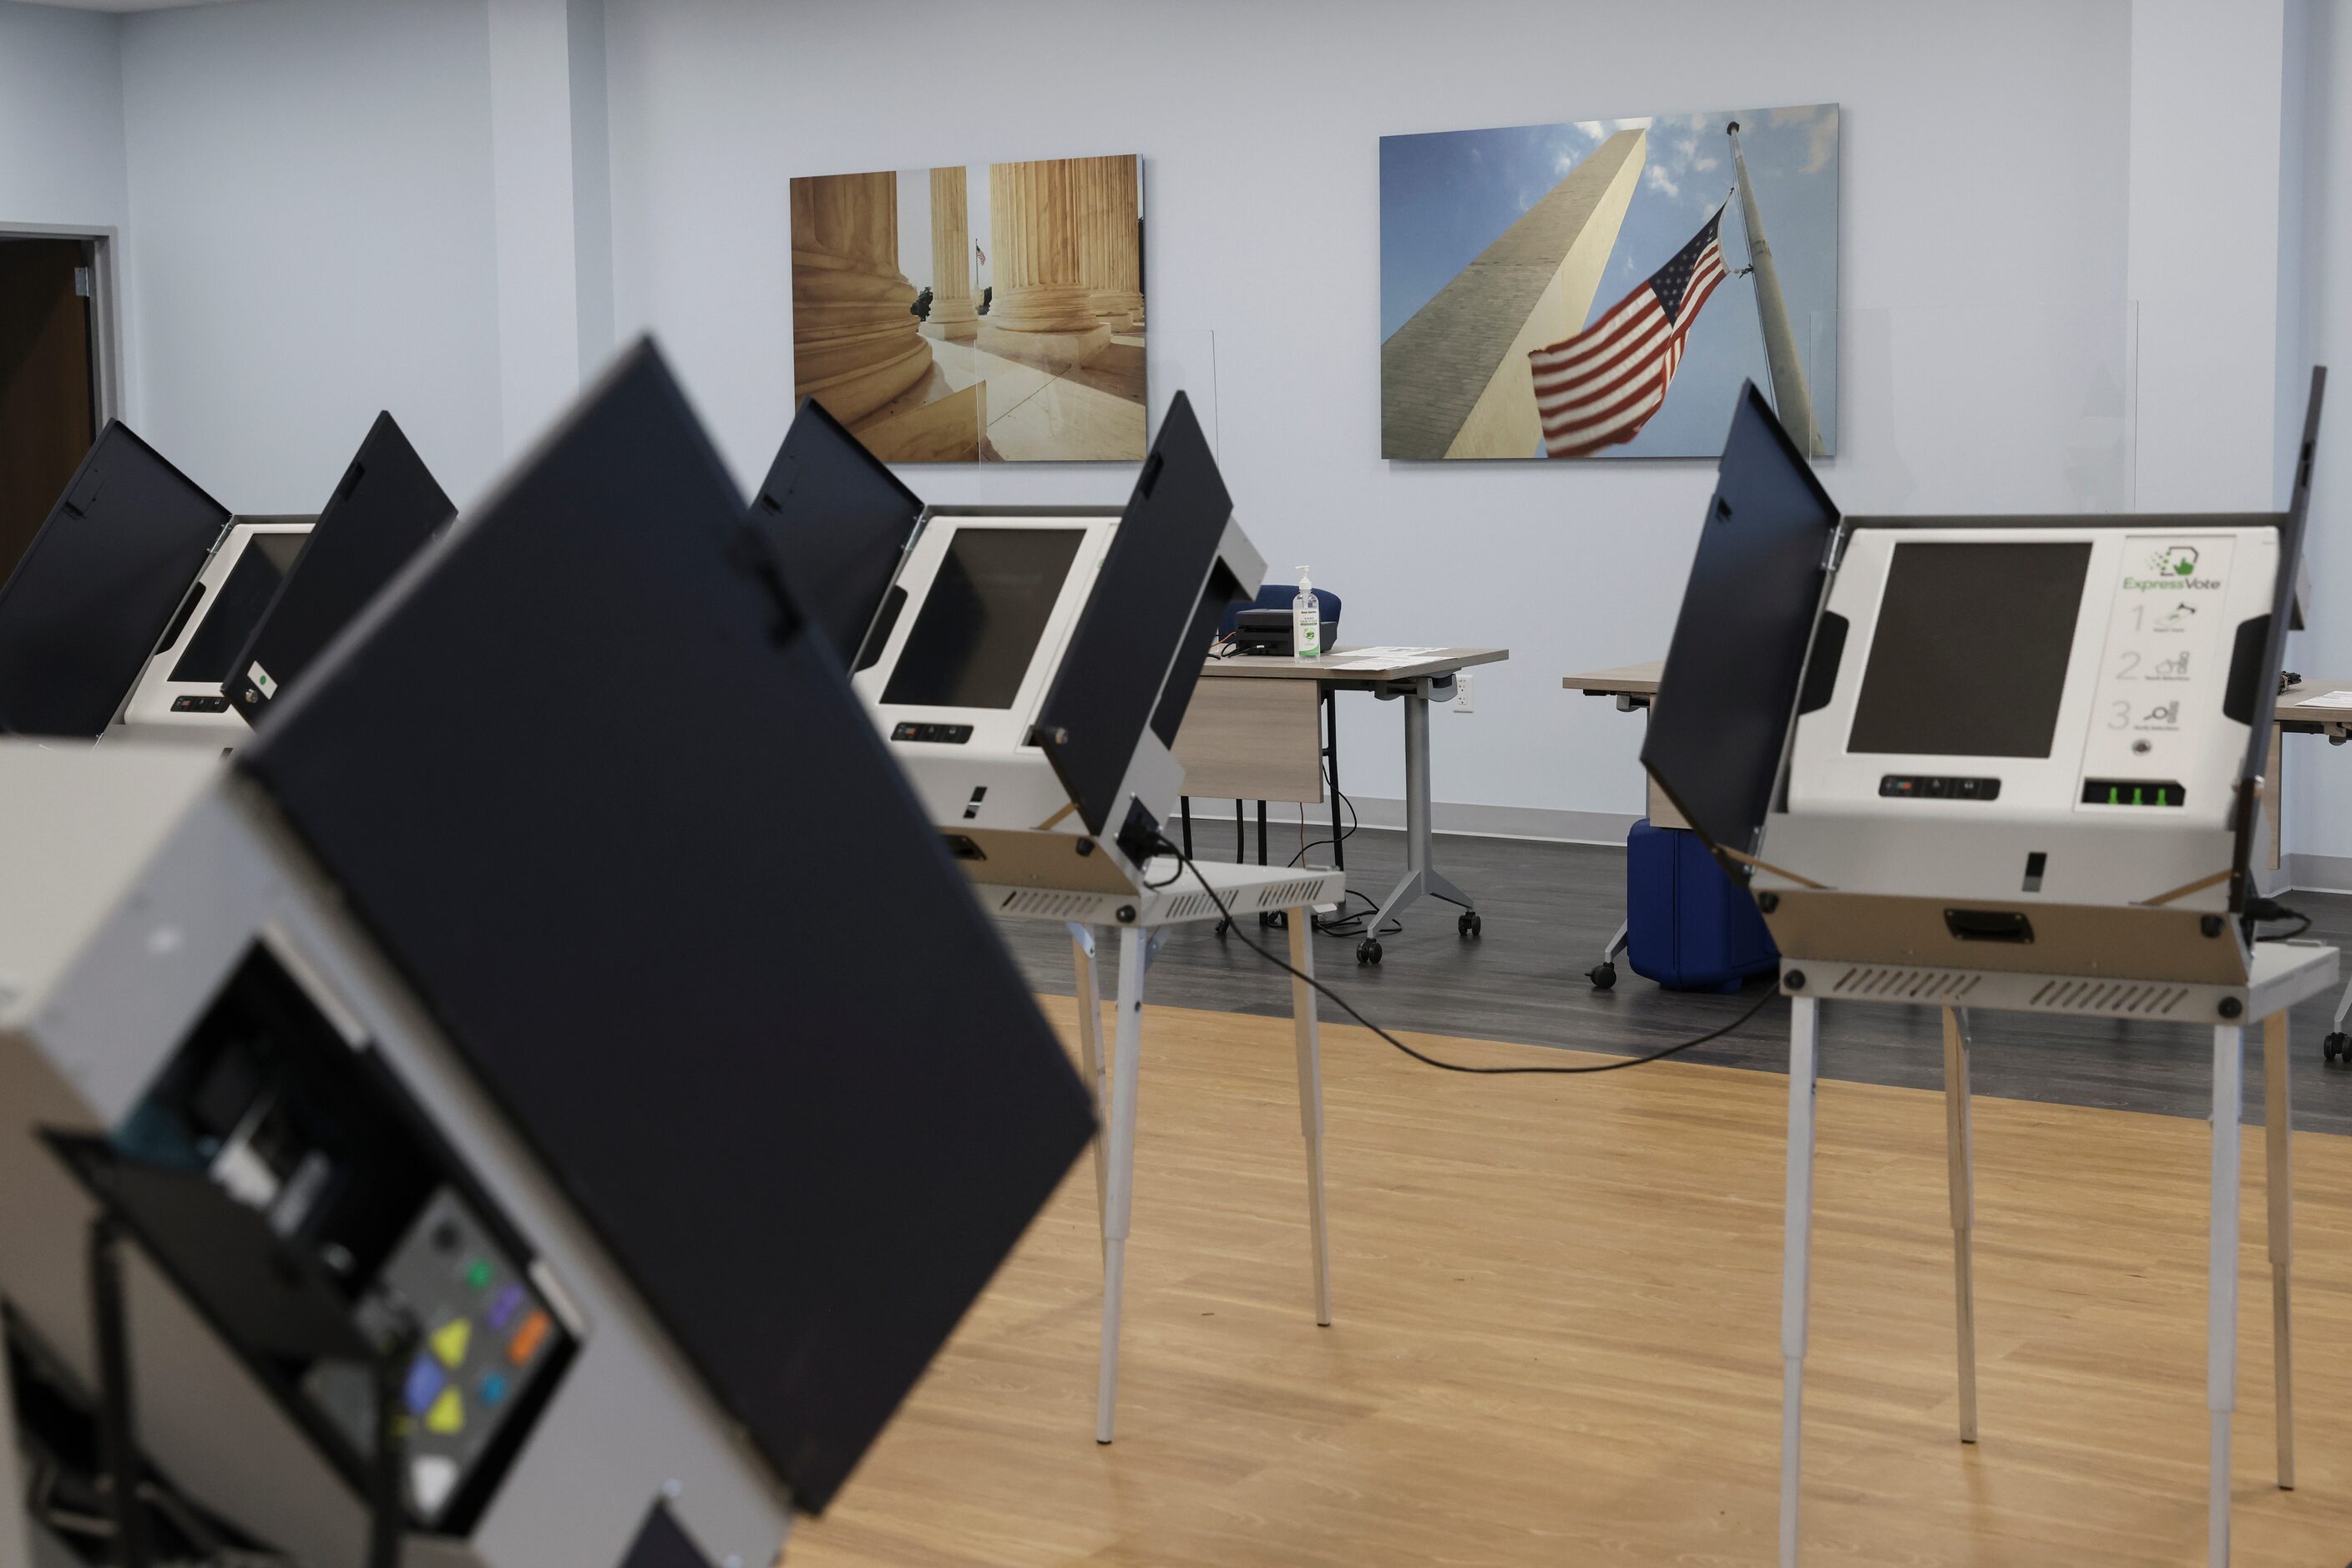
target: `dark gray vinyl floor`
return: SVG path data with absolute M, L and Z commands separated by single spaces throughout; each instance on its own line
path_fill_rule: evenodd
M 1403 911 L 1404 930 L 1383 938 L 1383 963 L 1360 967 L 1351 938 L 1316 937 L 1318 975 L 1375 1022 L 1394 1028 L 1633 1056 L 1704 1033 L 1735 1018 L 1764 994 L 1761 978 L 1736 996 L 1664 991 L 1620 964 L 1616 987 L 1599 993 L 1585 977 L 1622 914 L 1623 853 L 1616 848 L 1441 836 L 1435 864 L 1476 901 L 1485 923 L 1480 939 L 1461 939 L 1452 907 L 1425 900 Z M 1983 1095 L 2203 1118 L 2210 1112 L 2211 1035 L 2209 1027 L 2030 1018 L 2011 1014 L 1974 1014 L 1973 1089 Z M 1938 1016 L 1931 1010 L 1843 1004 L 1824 1009 L 1821 1060 L 1825 1078 L 1936 1089 L 1942 1082 Z M 1265 1016 L 1288 1015 L 1288 978 L 1205 924 L 1177 929 L 1152 967 L 1147 1002 Z M 2323 1067 L 2320 1046 L 2337 999 L 2334 994 L 2299 1005 L 2292 1015 L 2294 1126 L 2305 1130 L 2352 1132 L 2352 1068 Z M 1775 998 L 1735 1033 L 1676 1058 L 1775 1071 L 1786 1070 L 1787 1003 Z M 1075 989 L 1067 932 L 1059 925 L 1003 921 L 1007 940 L 1039 990 L 1067 994 Z M 1402 835 L 1364 828 L 1348 841 L 1350 885 L 1382 898 L 1402 869 Z M 2313 936 L 2352 946 L 2352 897 L 2296 893 L 2284 901 L 2314 918 Z M 2262 1120 L 2262 1054 L 2250 1037 L 2246 1077 L 2248 1121 Z M 1202 833 L 1202 858 L 1231 857 L 1230 841 Z M 1271 951 L 1284 951 L 1283 932 L 1262 933 Z

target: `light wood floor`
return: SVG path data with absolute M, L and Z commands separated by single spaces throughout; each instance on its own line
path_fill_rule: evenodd
M 791 1568 L 924 1564 L 1725 1564 L 1770 1562 L 1774 1552 L 1780 1376 L 1777 1349 L 1785 1079 L 1740 1069 L 1671 1064 L 1579 1079 L 1464 1079 L 1415 1067 L 1355 1028 L 1324 1028 L 1336 1326 L 1312 1323 L 1288 1021 L 1153 1007 L 1146 1026 L 1118 1443 L 1091 1441 L 1099 1268 L 1092 1177 L 1083 1161 L 829 1514 L 795 1532 Z M 1976 1103 L 1981 1447 L 1956 1442 L 1949 1244 L 1940 1097 L 1915 1089 L 1822 1083 L 1806 1481 L 1808 1561 L 1822 1563 L 2107 1565 L 2203 1562 L 2205 1126 L 2181 1119 L 1988 1099 Z M 2352 1140 L 2297 1134 L 2299 1491 L 2272 1486 L 2269 1307 L 2259 1134 L 2248 1137 L 2236 1522 L 2239 1563 L 2342 1568 L 2352 1540 Z M 1827 1037 L 1870 1027 L 1873 1010 L 1829 1007 Z M 1465 1059 L 1527 1059 L 1528 1049 L 1448 1042 Z M 1072 1004 L 1045 1000 L 1068 1037 Z

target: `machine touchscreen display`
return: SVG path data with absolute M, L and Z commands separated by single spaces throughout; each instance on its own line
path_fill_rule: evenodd
M 227 677 L 233 660 L 268 608 L 285 577 L 290 572 L 309 535 L 304 531 L 255 532 L 221 587 L 218 598 L 200 621 L 168 678 L 173 681 L 217 685 Z
M 2042 758 L 2051 752 L 2092 546 L 2087 542 L 1913 541 L 1895 545 L 1846 749 L 1854 753 Z
M 1085 535 L 1081 529 L 965 528 L 952 537 L 881 696 L 883 704 L 1001 710 L 1012 707 Z

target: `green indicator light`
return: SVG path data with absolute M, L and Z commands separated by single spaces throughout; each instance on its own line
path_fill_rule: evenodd
M 2160 787 L 2158 791 L 2156 804 L 2160 806 L 2168 805 L 2167 791 Z
M 478 1290 L 488 1288 L 491 1281 L 492 1270 L 490 1264 L 486 1260 L 478 1259 L 471 1264 L 467 1274 L 467 1284 Z
M 2111 785 L 2107 804 L 2120 804 L 2120 795 L 2119 786 Z
M 2136 805 L 2144 805 L 2142 789 L 2138 786 L 2135 786 L 2132 804 Z

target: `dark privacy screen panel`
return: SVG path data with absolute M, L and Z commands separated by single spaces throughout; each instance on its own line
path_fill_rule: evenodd
M 2293 622 L 2297 573 L 2305 541 L 2312 478 L 2327 368 L 2316 365 L 2313 370 L 2307 395 L 2305 416 L 2297 449 L 2292 493 L 2280 538 L 2280 571 L 2273 612 L 2263 630 L 2263 655 L 2252 682 L 2257 713 L 2270 708 L 2284 662 L 2285 637 Z M 2271 725 L 2252 720 L 2252 732 L 2241 776 L 2249 779 L 2262 775 L 2267 767 Z M 2251 849 L 2251 836 L 2242 836 L 2239 847 L 2242 858 Z
M 1642 752 L 1644 766 L 1707 843 L 1753 854 L 1766 816 L 1821 597 L 1827 542 L 1839 517 L 1835 509 L 1751 382 L 1745 386 L 1730 429 Z
M 755 519 L 827 642 L 845 667 L 850 663 L 889 587 L 924 503 L 814 399 L 803 400 L 753 504 Z
M 296 571 L 290 574 L 223 679 L 222 689 L 239 710 L 255 718 L 301 678 L 318 654 L 453 515 L 455 509 L 389 413 L 381 413 L 314 525 Z
M 1170 405 L 1039 717 L 1043 750 L 1089 830 L 1098 837 L 1120 826 L 1108 822 L 1120 782 L 1155 713 L 1171 736 L 1176 731 L 1208 650 L 1205 637 L 1188 646 L 1205 585 L 1222 595 L 1219 605 L 1255 592 L 1236 583 L 1207 584 L 1233 506 L 1189 399 L 1180 391 Z
M 107 426 L 0 594 L 0 731 L 54 737 L 96 737 L 110 722 L 203 566 L 230 514 L 118 421 Z
M 533 459 L 369 611 L 239 753 L 708 1384 L 805 1510 L 824 1507 L 1092 1133 L 1090 1100 L 830 650 L 777 595 L 729 479 L 658 355 L 643 345 L 624 357 Z

